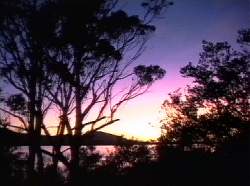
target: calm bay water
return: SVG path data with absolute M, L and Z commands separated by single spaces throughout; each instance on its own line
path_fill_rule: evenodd
M 94 146 L 94 152 L 97 152 L 104 156 L 108 155 L 113 152 L 115 151 L 115 146 L 109 145 L 102 145 L 98 146 Z M 25 158 L 27 156 L 28 152 L 28 146 L 18 146 L 14 151 L 14 152 L 21 153 L 22 155 L 21 157 Z M 62 146 L 60 151 L 64 153 L 64 155 L 69 156 L 70 152 L 69 150 L 70 150 L 69 146 Z M 53 148 L 53 146 L 41 146 L 42 149 L 48 151 L 48 152 L 52 152 Z M 154 153 L 154 145 L 148 145 L 148 147 L 152 149 L 152 153 Z M 47 158 L 52 158 L 48 155 L 43 155 Z M 82 146 L 85 147 L 87 146 Z
M 104 145 L 100 146 L 95 146 L 95 150 L 93 151 L 98 152 L 102 155 L 107 155 L 113 152 L 114 152 L 115 148 L 114 146 L 108 145 Z M 26 153 L 27 155 L 28 150 L 28 146 L 20 146 L 16 148 L 14 152 L 15 152 L 23 154 L 24 157 Z M 69 155 L 69 146 L 62 146 L 61 148 L 61 152 L 62 152 L 67 155 L 68 153 Z M 53 148 L 53 146 L 41 146 L 42 149 L 48 151 L 48 152 L 52 152 Z

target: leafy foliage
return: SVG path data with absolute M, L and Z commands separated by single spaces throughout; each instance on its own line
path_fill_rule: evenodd
M 163 103 L 163 108 L 166 112 L 167 116 L 163 121 L 163 130 L 165 131 L 160 139 L 161 143 L 159 147 L 159 151 L 172 146 L 187 150 L 193 150 L 201 148 L 210 151 L 218 151 L 225 144 L 231 141 L 237 140 L 238 136 L 244 136 L 249 127 L 250 115 L 250 82 L 250 63 L 249 54 L 245 52 L 234 51 L 227 42 L 212 43 L 212 42 L 203 41 L 203 50 L 200 54 L 200 58 L 197 66 L 190 63 L 180 70 L 184 77 L 190 77 L 194 79 L 194 85 L 187 87 L 187 94 L 185 95 L 177 91 L 170 95 L 170 98 Z M 249 148 L 247 144 L 244 148 Z M 245 32 L 239 34 L 247 34 Z
M 10 96 L 9 96 L 7 100 L 6 101 L 7 106 L 12 110 L 12 111 L 17 112 L 23 115 L 27 114 L 27 102 L 23 96 L 22 94 L 15 94 Z
M 155 81 L 159 79 L 163 78 L 166 72 L 166 71 L 159 67 L 160 66 L 155 66 L 151 65 L 147 67 L 143 65 L 138 65 L 140 66 L 135 67 L 134 71 L 137 76 L 138 76 L 139 80 L 139 84 L 142 85 L 152 84 Z

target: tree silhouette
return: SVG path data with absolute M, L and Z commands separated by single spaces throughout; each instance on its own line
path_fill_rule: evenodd
M 196 65 L 190 63 L 181 69 L 181 74 L 185 77 L 189 77 L 193 79 L 193 85 L 189 86 L 184 90 L 177 90 L 169 95 L 169 97 L 162 106 L 166 114 L 165 118 L 162 121 L 162 135 L 159 139 L 159 145 L 157 145 L 157 150 L 159 157 L 159 162 L 166 168 L 166 173 L 169 177 L 168 183 L 175 185 L 181 185 L 185 184 L 196 185 L 234 185 L 248 185 L 250 143 L 249 133 L 250 99 L 249 89 L 250 83 L 249 39 L 249 30 L 241 30 L 239 34 L 238 42 L 242 47 L 240 51 L 233 50 L 231 46 L 226 42 L 219 42 L 215 43 L 203 41 L 203 50 L 200 54 L 200 59 Z
M 104 164 L 104 168 L 105 172 L 110 174 L 113 175 L 124 175 L 134 168 L 139 166 L 145 164 L 149 163 L 152 159 L 152 155 L 150 152 L 151 149 L 145 145 L 140 145 L 126 144 L 128 145 L 118 146 L 116 147 L 114 152 L 113 152 L 106 157 L 106 160 Z
M 198 146 L 207 147 L 210 151 L 218 150 L 218 148 L 226 142 L 235 139 L 240 135 L 245 134 L 249 127 L 250 114 L 249 99 L 250 96 L 249 91 L 250 86 L 249 82 L 250 74 L 249 53 L 246 49 L 249 41 L 247 41 L 246 31 L 241 31 L 238 41 L 246 47 L 243 51 L 234 51 L 227 42 L 214 43 L 203 41 L 203 50 L 200 54 L 200 58 L 197 65 L 189 64 L 180 70 L 184 77 L 190 77 L 194 79 L 194 85 L 187 88 L 187 93 L 185 96 L 179 91 L 170 94 L 170 99 L 166 100 L 162 107 L 166 110 L 167 117 L 163 122 L 163 128 L 166 132 L 161 139 L 163 144 L 167 145 L 166 142 L 182 148 L 193 149 Z
M 145 13 L 142 17 L 135 15 L 128 15 L 125 11 L 117 9 L 118 1 L 112 0 L 98 0 L 87 2 L 77 0 L 73 1 L 59 0 L 48 1 L 24 0 L 16 0 L 12 1 L 1 1 L 0 28 L 0 63 L 1 75 L 7 84 L 11 85 L 17 92 L 6 99 L 6 107 L 1 107 L 2 111 L 18 119 L 23 126 L 23 130 L 27 132 L 32 143 L 29 148 L 29 169 L 31 178 L 35 165 L 35 155 L 38 159 L 38 168 L 41 173 L 44 166 L 42 152 L 53 155 L 55 166 L 59 158 L 67 165 L 73 178 L 79 165 L 79 136 L 90 134 L 118 121 L 115 114 L 121 105 L 145 93 L 155 80 L 161 79 L 166 72 L 158 66 L 145 66 L 141 65 L 134 68 L 133 62 L 139 57 L 144 50 L 144 46 L 150 35 L 155 29 L 151 22 L 163 9 L 172 4 L 167 1 L 160 1 L 156 0 L 142 2 Z M 46 135 L 51 135 L 44 122 L 45 115 L 52 107 L 57 107 L 60 113 L 60 121 L 58 125 L 57 136 L 66 133 L 73 136 L 71 143 L 71 161 L 67 163 L 67 159 L 60 154 L 60 143 L 54 149 L 54 154 L 40 149 L 40 138 L 43 130 Z M 69 122 L 70 117 L 74 117 L 74 125 Z M 125 83 L 129 86 L 120 88 Z
M 38 137 L 40 134 L 42 123 L 43 113 L 42 109 L 43 95 L 44 90 L 41 82 L 43 81 L 43 74 L 41 70 L 43 66 L 41 62 L 38 58 L 42 59 L 39 44 L 33 41 L 32 33 L 33 29 L 28 26 L 31 17 L 31 13 L 24 10 L 23 2 L 13 1 L 14 2 L 2 1 L 1 4 L 1 68 L 1 74 L 9 83 L 23 94 L 24 94 L 27 100 L 29 109 L 28 124 L 27 128 L 25 128 L 28 132 L 33 142 L 39 143 Z M 30 148 L 30 170 L 33 170 L 34 167 L 35 153 L 38 152 L 40 161 L 38 162 L 42 162 L 42 157 L 40 152 L 33 144 Z M 9 98 L 9 104 L 11 100 L 16 100 L 17 96 L 12 96 L 13 99 Z

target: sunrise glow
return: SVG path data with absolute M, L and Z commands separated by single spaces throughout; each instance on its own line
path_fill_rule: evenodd
M 161 80 L 157 82 L 151 87 L 147 93 L 137 98 L 126 104 L 117 112 L 116 117 L 119 121 L 108 127 L 101 130 L 119 135 L 123 135 L 126 137 L 132 137 L 144 140 L 157 139 L 160 135 L 160 125 L 159 121 L 163 119 L 161 114 L 161 106 L 166 99 L 169 93 L 179 88 L 183 88 L 188 84 L 192 83 L 192 80 L 181 77 L 179 70 L 190 61 L 197 63 L 201 46 L 201 41 L 205 39 L 213 41 L 228 41 L 234 45 L 238 29 L 246 27 L 250 20 L 246 18 L 249 14 L 247 1 L 241 1 L 235 4 L 233 0 L 225 3 L 227 1 L 213 1 L 206 3 L 199 1 L 192 1 L 192 3 L 185 1 L 176 1 L 173 6 L 166 12 L 165 19 L 160 19 L 156 20 L 155 25 L 157 29 L 153 36 L 148 42 L 144 52 L 137 60 L 135 65 L 142 64 L 150 65 L 151 64 L 156 64 L 167 70 L 166 76 Z M 52 135 L 55 134 L 56 128 L 58 124 L 58 114 L 56 110 L 51 110 L 46 117 L 45 121 Z M 125 1 L 124 8 L 131 13 L 139 13 L 134 5 L 134 1 Z M 205 113 L 202 110 L 198 112 Z M 73 123 L 72 117 L 70 121 Z M 127 86 L 125 81 L 124 86 Z

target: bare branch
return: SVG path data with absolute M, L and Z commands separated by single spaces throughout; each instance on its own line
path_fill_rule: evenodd
M 25 131 L 27 132 L 28 130 L 24 128 L 16 126 L 9 124 L 5 125 L 1 123 L 0 124 L 1 125 L 5 127 L 7 126 L 8 127 L 15 128 L 20 130 Z
M 0 108 L 0 110 L 18 119 L 23 125 L 26 131 L 27 129 L 28 131 L 28 127 L 27 124 L 24 119 L 20 116 L 13 113 L 12 112 L 2 108 Z
M 114 123 L 120 120 L 121 119 L 114 119 L 116 120 L 112 120 L 98 127 L 93 129 L 91 132 L 94 132 L 99 130 Z
M 100 118 L 99 118 L 93 121 L 92 121 L 82 124 L 80 128 L 75 128 L 75 127 L 71 129 L 74 130 L 79 130 L 80 129 L 81 130 L 85 127 L 94 123 L 96 123 L 106 118 L 105 116 Z

